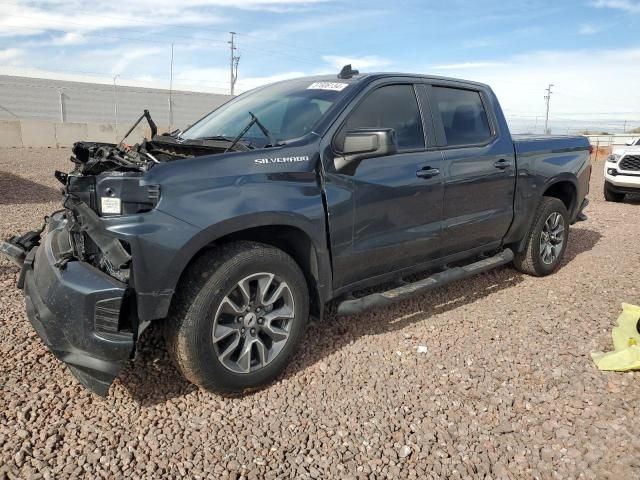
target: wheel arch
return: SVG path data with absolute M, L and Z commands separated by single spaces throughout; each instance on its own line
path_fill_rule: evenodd
M 567 210 L 571 219 L 573 216 L 574 212 L 577 207 L 577 189 L 576 180 L 570 177 L 556 179 L 546 186 L 543 192 L 540 200 L 544 197 L 551 197 L 556 198 L 562 201 L 567 209 Z
M 577 213 L 579 206 L 577 200 L 578 191 L 576 176 L 569 173 L 565 173 L 549 179 L 536 193 L 522 214 L 526 214 L 526 218 L 520 223 L 518 231 L 521 233 L 514 239 L 506 242 L 505 245 L 513 249 L 514 252 L 518 253 L 523 251 L 527 243 L 527 235 L 531 228 L 535 219 L 535 215 L 541 203 L 545 197 L 549 197 L 556 198 L 563 202 L 569 214 L 570 224 Z
M 259 218 L 234 219 L 231 225 L 217 225 L 212 229 L 206 229 L 195 237 L 185 249 L 185 253 L 178 261 L 180 274 L 176 283 L 176 289 L 181 285 L 185 273 L 193 263 L 204 255 L 215 255 L 215 249 L 222 245 L 240 241 L 251 241 L 272 246 L 281 250 L 291 256 L 301 269 L 307 282 L 311 302 L 310 313 L 317 318 L 322 318 L 324 311 L 324 303 L 330 299 L 331 291 L 331 270 L 330 255 L 324 243 L 312 240 L 318 236 L 301 222 L 292 221 L 290 214 L 286 219 L 281 217 L 276 220 L 270 214 Z M 325 238 L 323 230 L 320 234 Z

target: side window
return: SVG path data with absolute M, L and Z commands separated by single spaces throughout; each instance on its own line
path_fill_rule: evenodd
M 444 127 L 447 145 L 454 146 L 480 144 L 488 141 L 492 136 L 486 112 L 479 93 L 476 91 L 445 87 L 433 87 L 436 105 Z
M 342 151 L 345 135 L 347 131 L 360 128 L 391 128 L 395 129 L 399 150 L 406 150 L 425 147 L 421 117 L 413 85 L 391 85 L 378 88 L 369 94 L 351 113 L 335 139 L 334 146 L 338 151 Z

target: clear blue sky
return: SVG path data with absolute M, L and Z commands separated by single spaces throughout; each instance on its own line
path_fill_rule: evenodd
M 500 96 L 509 117 L 531 123 L 544 112 L 543 94 L 548 83 L 554 83 L 553 109 L 558 118 L 640 120 L 640 40 L 637 34 L 640 18 L 640 0 L 509 1 L 417 0 L 386 1 L 276 0 L 143 0 L 100 2 L 86 0 L 0 1 L 0 73 L 108 82 L 118 73 L 118 83 L 168 88 L 171 43 L 175 43 L 174 84 L 179 88 L 214 91 L 228 91 L 228 30 L 236 31 L 240 59 L 239 91 L 273 80 L 315 73 L 335 72 L 347 61 L 363 71 L 395 70 L 437 74 L 474 79 L 490 83 Z

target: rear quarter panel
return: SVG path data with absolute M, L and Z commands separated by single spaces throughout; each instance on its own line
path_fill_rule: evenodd
M 517 166 L 516 188 L 514 200 L 514 221 L 505 239 L 506 244 L 520 242 L 524 238 L 530 227 L 539 204 L 546 191 L 555 184 L 568 181 L 575 188 L 576 196 L 570 208 L 569 214 L 572 223 L 575 219 L 583 200 L 588 195 L 591 167 L 590 160 L 589 143 L 587 137 L 553 136 L 523 136 L 513 135 Z

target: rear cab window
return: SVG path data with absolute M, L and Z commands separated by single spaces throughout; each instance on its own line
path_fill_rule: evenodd
M 435 114 L 440 116 L 446 139 L 447 146 L 457 146 L 478 145 L 486 143 L 493 137 L 486 111 L 479 91 L 451 87 L 433 86 L 432 92 L 435 103 Z

